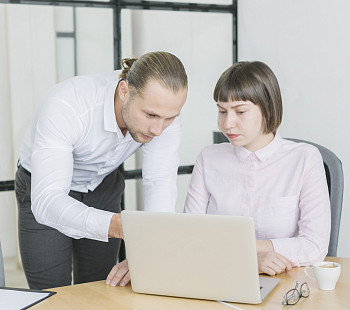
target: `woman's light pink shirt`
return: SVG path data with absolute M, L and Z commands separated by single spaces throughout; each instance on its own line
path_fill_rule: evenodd
M 255 225 L 256 239 L 271 239 L 275 251 L 283 255 L 293 262 L 296 266 L 309 264 L 315 261 L 323 260 L 327 253 L 330 234 L 331 217 L 328 190 L 322 158 L 317 148 L 309 144 L 297 143 L 283 139 L 277 133 L 273 141 L 265 147 L 255 152 L 251 152 L 242 147 L 237 147 L 228 143 L 218 144 L 204 148 L 197 160 L 185 204 L 185 213 L 196 213 L 221 214 L 253 217 Z

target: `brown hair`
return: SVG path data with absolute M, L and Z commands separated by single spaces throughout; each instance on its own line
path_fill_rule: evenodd
M 265 64 L 258 61 L 252 62 L 237 62 L 229 68 L 222 74 L 217 83 L 214 90 L 214 99 L 216 102 L 220 101 L 224 102 L 233 101 L 250 101 L 261 108 L 264 125 L 263 132 L 266 133 L 275 132 L 280 124 L 282 119 L 282 115 L 283 111 L 281 94 L 278 82 L 276 77 L 270 68 Z
M 121 65 L 123 69 L 120 77 L 128 82 L 132 95 L 137 94 L 141 95 L 147 84 L 150 79 L 155 79 L 163 86 L 169 89 L 174 93 L 176 93 L 184 88 L 187 88 L 188 85 L 186 72 L 182 63 L 176 56 L 167 52 L 151 52 L 144 55 L 139 58 L 126 58 L 121 61 Z

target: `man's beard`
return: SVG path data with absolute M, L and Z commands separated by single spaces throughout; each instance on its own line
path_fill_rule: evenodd
M 130 120 L 129 116 L 130 110 L 130 103 L 128 102 L 126 102 L 122 108 L 122 112 L 121 114 L 122 118 L 127 130 L 131 136 L 136 142 L 141 143 L 146 143 L 151 141 L 152 139 L 147 140 L 145 139 L 143 140 L 138 137 L 138 134 L 143 134 L 142 132 L 138 131 L 136 127 L 130 124 L 129 120 Z
M 139 143 L 145 143 L 139 139 L 137 135 L 137 132 L 134 131 L 127 126 L 127 129 L 129 133 L 134 140 Z

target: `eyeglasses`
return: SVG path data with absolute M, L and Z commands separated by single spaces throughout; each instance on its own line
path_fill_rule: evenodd
M 301 297 L 307 298 L 308 296 L 309 298 L 310 291 L 307 282 L 305 282 L 300 286 L 300 290 L 298 290 L 299 281 L 297 279 L 296 283 L 295 288 L 294 288 L 290 290 L 285 294 L 283 293 L 282 295 L 284 299 L 282 303 L 282 305 L 293 305 L 297 304 Z

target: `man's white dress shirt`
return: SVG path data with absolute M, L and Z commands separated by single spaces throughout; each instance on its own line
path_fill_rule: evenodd
M 185 212 L 196 213 L 221 214 L 252 217 L 255 225 L 256 239 L 271 240 L 275 251 L 285 256 L 297 266 L 304 265 L 323 260 L 327 253 L 329 241 L 331 221 L 329 196 L 322 157 L 317 148 L 309 144 L 298 143 L 283 139 L 277 133 L 273 141 L 263 148 L 255 152 L 251 152 L 240 146 L 234 146 L 229 143 L 216 144 L 205 148 L 197 159 L 185 204 Z
M 148 211 L 174 211 L 177 193 L 176 180 L 179 161 L 179 148 L 181 137 L 181 126 L 179 117 L 158 137 L 143 145 L 133 140 L 128 132 L 124 137 L 117 124 L 114 109 L 114 94 L 119 81 L 120 70 L 109 73 L 75 77 L 56 85 L 44 98 L 36 114 L 31 131 L 20 150 L 20 161 L 22 166 L 32 174 L 32 210 L 38 222 L 52 227 L 73 238 L 87 238 L 108 242 L 108 228 L 113 213 L 89 207 L 67 195 L 70 190 L 82 192 L 93 191 L 105 177 L 119 166 L 142 145 L 143 151 L 143 162 L 142 171 L 144 187 L 144 208 Z

